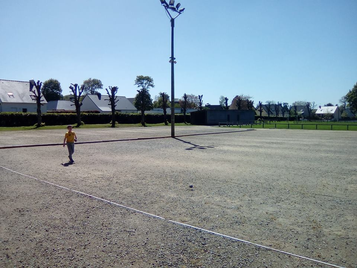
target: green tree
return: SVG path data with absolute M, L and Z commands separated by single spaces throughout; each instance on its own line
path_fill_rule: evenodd
M 85 94 L 89 94 L 93 95 L 99 93 L 99 91 L 98 90 L 103 88 L 103 85 L 101 81 L 102 80 L 96 79 L 88 78 L 90 79 L 85 80 L 82 85 L 81 88 L 83 87 L 84 92 Z
M 154 87 L 154 83 L 152 78 L 148 76 L 145 76 L 141 75 L 136 77 L 135 84 L 141 90 L 137 90 L 137 95 L 135 96 L 134 105 L 137 109 L 141 111 L 141 123 L 144 127 L 145 125 L 145 110 L 150 110 L 153 108 L 153 104 L 150 93 L 149 92 L 149 88 L 153 88 Z
M 111 107 L 112 116 L 111 127 L 115 128 L 115 111 L 116 105 L 119 100 L 120 99 L 117 99 L 116 95 L 118 91 L 118 87 L 114 86 L 114 87 L 109 86 L 109 89 L 106 88 L 107 93 L 109 98 L 109 104 Z
M 62 93 L 62 89 L 59 81 L 55 79 L 49 79 L 43 83 L 42 90 L 44 96 L 47 101 L 52 101 L 59 100 L 63 98 Z
M 347 103 L 347 105 L 350 110 L 353 114 L 357 115 L 357 83 L 353 86 L 352 90 L 348 90 L 350 91 L 344 97 Z
M 185 125 L 187 123 L 186 120 L 186 112 L 189 107 L 188 95 L 185 92 L 181 100 L 179 100 L 180 106 L 183 112 L 184 116 L 184 121 Z
M 229 109 L 228 102 L 228 98 L 224 96 L 220 96 L 219 103 L 221 107 L 225 110 L 228 110 Z
M 195 109 L 199 107 L 200 101 L 198 96 L 191 94 L 184 94 L 182 98 L 182 99 L 179 100 L 179 104 L 182 109 L 183 109 L 184 112 L 184 108 L 186 113 L 187 108 L 188 109 Z
M 160 94 L 161 98 L 160 96 L 161 102 L 161 108 L 163 109 L 164 121 L 165 125 L 168 125 L 167 116 L 167 112 L 166 114 L 167 108 L 169 108 L 170 103 L 169 99 L 169 95 L 166 93 L 165 92 L 161 92 Z
M 168 94 L 164 92 L 160 92 L 159 95 L 155 96 L 155 99 L 153 103 L 153 107 L 156 108 L 162 108 L 163 106 L 163 93 L 165 94 L 164 97 L 165 103 L 164 103 L 167 108 L 171 107 L 170 106 L 170 99 Z
M 200 101 L 198 96 L 193 94 L 187 94 L 187 108 L 190 109 L 195 109 L 199 107 Z

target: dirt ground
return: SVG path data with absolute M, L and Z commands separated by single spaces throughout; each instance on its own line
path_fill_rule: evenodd
M 75 147 L 74 165 L 65 166 L 60 164 L 67 161 L 67 149 L 61 146 L 65 130 L 55 130 L 0 132 L 0 267 L 357 267 L 357 133 L 340 131 L 278 130 L 252 130 L 198 126 L 176 127 L 176 138 L 170 138 L 170 127 L 98 129 L 75 129 L 79 140 Z M 37 147 L 7 148 L 11 146 L 36 144 L 49 145 Z

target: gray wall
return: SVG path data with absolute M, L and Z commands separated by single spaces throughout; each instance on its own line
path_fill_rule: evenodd
M 253 110 L 202 110 L 204 111 L 191 112 L 191 124 L 202 125 L 217 125 L 220 123 L 225 123 L 227 122 L 235 124 L 249 124 L 254 123 L 255 118 L 255 114 Z

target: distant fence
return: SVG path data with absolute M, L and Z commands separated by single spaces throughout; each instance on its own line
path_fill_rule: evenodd
M 240 128 L 244 127 L 245 128 L 257 128 L 280 129 L 296 129 L 319 130 L 353 130 L 357 131 L 357 124 L 331 123 L 296 123 L 266 123 L 264 122 L 255 124 L 241 125 L 237 125 L 236 123 L 228 122 L 220 122 L 218 127 L 223 126 L 233 126 L 235 125 Z

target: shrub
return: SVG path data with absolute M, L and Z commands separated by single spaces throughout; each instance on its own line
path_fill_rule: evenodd
M 34 126 L 37 122 L 37 113 L 14 113 L 4 112 L 0 114 L 0 126 Z M 77 115 L 74 113 L 46 113 L 42 115 L 42 123 L 48 126 L 53 125 L 73 125 L 77 123 Z M 112 121 L 111 114 L 89 113 L 81 113 L 82 124 L 108 124 Z M 141 122 L 141 115 L 137 113 L 120 113 L 116 112 L 116 121 L 119 124 L 137 124 Z M 164 122 L 164 116 L 161 114 L 146 114 L 145 117 L 145 122 L 151 124 L 156 124 Z M 184 115 L 180 114 L 175 116 L 175 123 L 184 123 Z M 190 122 L 190 115 L 186 115 L 186 122 Z M 166 118 L 169 123 L 172 117 L 168 114 Z

